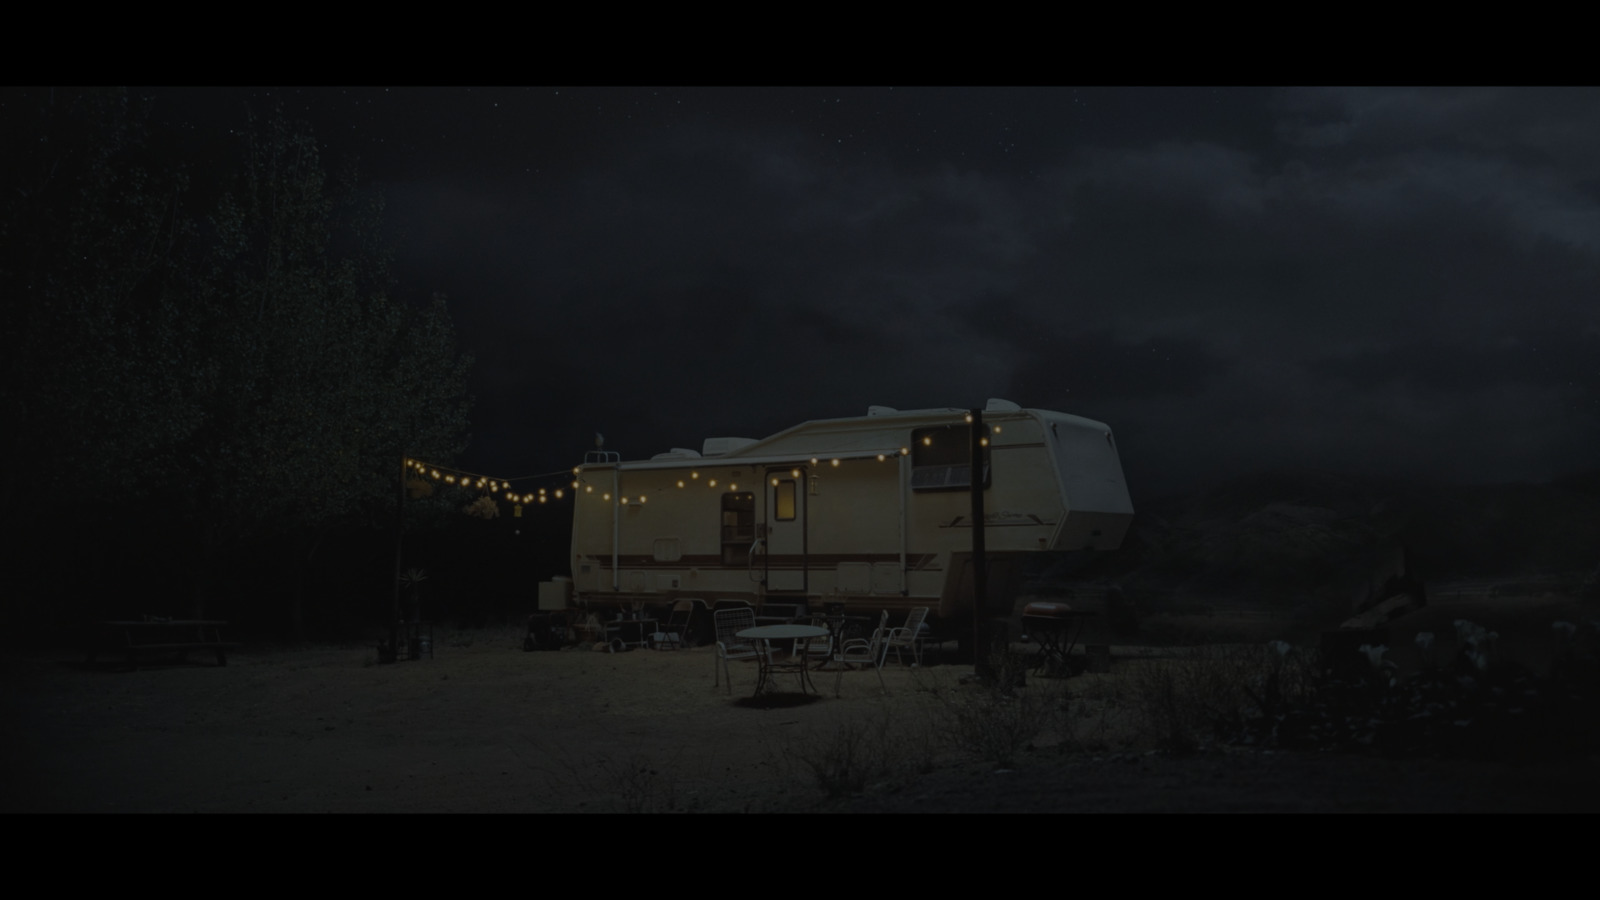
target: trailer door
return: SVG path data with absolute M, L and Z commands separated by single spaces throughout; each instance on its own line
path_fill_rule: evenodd
M 805 466 L 781 469 L 769 469 L 765 481 L 767 551 L 765 555 L 766 587 L 768 592 L 807 591 L 806 495 L 803 486 L 805 482 Z

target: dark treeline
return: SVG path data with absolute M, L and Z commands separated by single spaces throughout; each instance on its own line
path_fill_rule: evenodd
M 402 455 L 448 464 L 467 446 L 469 357 L 459 350 L 443 296 L 419 305 L 400 301 L 380 232 L 382 205 L 347 168 L 330 175 L 309 129 L 274 110 L 241 111 L 234 145 L 221 155 L 156 129 L 140 97 L 119 89 L 9 89 L 0 106 L 0 290 L 6 323 L 0 331 L 0 507 L 8 588 L 4 615 L 11 624 L 65 626 L 94 618 L 137 614 L 221 616 L 257 633 L 305 636 L 346 633 L 387 617 L 393 597 L 397 513 L 406 515 L 406 566 L 431 569 L 421 595 L 437 615 L 497 616 L 495 597 L 531 596 L 543 572 L 528 571 L 527 545 L 538 531 L 560 543 L 560 516 L 476 518 L 461 515 L 462 498 L 443 491 L 398 501 Z

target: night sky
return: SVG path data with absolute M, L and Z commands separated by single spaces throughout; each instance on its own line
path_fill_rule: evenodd
M 571 467 L 603 431 L 607 447 L 635 459 L 716 436 L 762 437 L 807 419 L 861 415 L 871 403 L 902 408 L 981 406 L 989 396 L 1099 419 L 1115 428 L 1134 500 L 1262 470 L 1291 468 L 1467 482 L 1540 481 L 1600 463 L 1600 89 L 624 88 L 365 88 L 137 89 L 195 154 L 224 156 L 247 108 L 263 115 L 278 103 L 324 139 L 329 167 L 356 158 L 366 182 L 386 195 L 402 296 L 449 295 L 462 345 L 475 356 L 473 434 L 462 467 L 504 478 Z

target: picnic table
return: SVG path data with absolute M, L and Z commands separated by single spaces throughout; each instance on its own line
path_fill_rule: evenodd
M 139 655 L 176 654 L 179 659 L 185 659 L 188 651 L 203 650 L 214 652 L 218 666 L 226 666 L 226 651 L 238 644 L 221 640 L 220 630 L 228 622 L 217 620 L 147 618 L 140 620 L 118 620 L 101 622 L 94 628 L 89 641 L 87 661 L 92 665 L 100 654 L 124 656 L 130 666 L 136 665 Z

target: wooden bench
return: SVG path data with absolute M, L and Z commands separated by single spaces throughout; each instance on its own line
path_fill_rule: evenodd
M 87 662 L 92 665 L 101 654 L 124 656 L 129 666 L 136 666 L 139 655 L 175 654 L 183 660 L 189 651 L 209 651 L 214 653 L 218 666 L 226 666 L 226 652 L 238 644 L 221 640 L 220 629 L 228 622 L 216 620 L 185 620 L 152 618 L 144 620 L 108 621 L 98 624 L 90 638 Z

